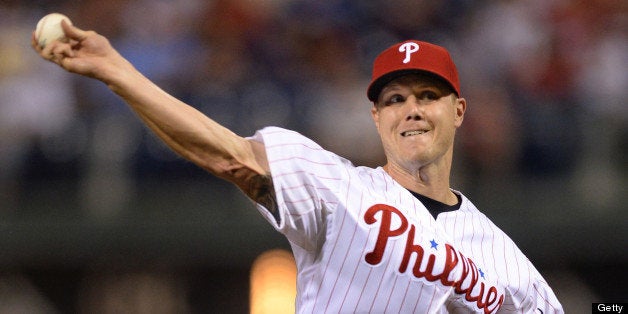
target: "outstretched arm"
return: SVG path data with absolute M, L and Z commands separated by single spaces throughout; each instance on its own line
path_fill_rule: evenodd
M 180 155 L 213 174 L 234 183 L 254 200 L 266 206 L 271 212 L 274 207 L 274 199 L 268 164 L 263 144 L 247 140 L 235 134 L 192 107 L 178 100 L 164 91 L 144 76 L 112 47 L 107 39 L 93 31 L 86 31 L 68 24 L 63 21 L 62 26 L 69 42 L 54 41 L 41 48 L 36 44 L 34 32 L 32 38 L 32 45 L 41 57 L 57 64 L 65 70 L 102 81 L 114 92 L 122 98 L 154 133 L 158 135 L 168 146 Z

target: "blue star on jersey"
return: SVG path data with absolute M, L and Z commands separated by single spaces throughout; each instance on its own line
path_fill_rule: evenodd
M 435 249 L 439 249 L 437 248 L 438 244 L 433 238 L 430 242 L 431 246 L 431 248 Z
M 432 249 L 434 249 L 438 250 L 438 246 L 439 244 L 434 240 L 436 239 L 432 239 L 431 241 L 430 239 L 430 244 Z M 481 268 L 478 268 L 478 271 L 481 277 L 481 278 L 485 279 L 485 274 Z

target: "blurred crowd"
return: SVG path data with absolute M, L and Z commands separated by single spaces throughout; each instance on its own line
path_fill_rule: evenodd
M 598 207 L 612 207 L 625 197 L 628 107 L 623 103 L 628 96 L 628 28 L 627 1 L 608 0 L 448 0 L 439 1 L 283 0 L 137 0 L 29 1 L 7 0 L 0 2 L 0 216 L 15 215 L 32 188 L 63 181 L 77 182 L 79 203 L 94 217 L 111 217 L 124 208 L 140 185 L 151 180 L 210 180 L 202 172 L 174 155 L 143 127 L 130 110 L 101 83 L 66 73 L 40 58 L 30 49 L 30 36 L 39 18 L 52 11 L 66 13 L 78 27 L 99 31 L 144 74 L 172 94 L 244 137 L 269 124 L 297 130 L 357 164 L 375 166 L 384 162 L 378 136 L 371 121 L 366 93 L 371 63 L 377 53 L 400 40 L 411 38 L 434 42 L 448 48 L 460 70 L 462 95 L 469 104 L 463 127 L 459 132 L 454 165 L 454 186 L 472 196 L 478 185 L 519 181 L 524 188 L 548 180 L 575 194 L 568 194 Z
M 0 39 L 0 178 L 3 195 L 19 193 L 21 181 L 60 176 L 83 180 L 85 199 L 98 198 L 105 186 L 114 195 L 133 188 L 135 180 L 160 171 L 176 177 L 182 163 L 150 135 L 130 112 L 103 84 L 68 74 L 41 60 L 30 48 L 30 33 L 39 18 L 50 11 L 64 12 L 81 28 L 93 29 L 108 37 L 116 48 L 142 72 L 172 94 L 189 103 L 242 136 L 248 136 L 262 126 L 273 125 L 296 129 L 357 164 L 376 165 L 383 161 L 378 138 L 370 121 L 365 93 L 372 59 L 379 51 L 406 37 L 431 41 L 449 47 L 460 69 L 463 96 L 470 102 L 467 118 L 459 137 L 457 166 L 462 178 L 518 177 L 586 176 L 609 192 L 619 182 L 618 173 L 625 170 L 626 125 L 627 107 L 621 103 L 628 95 L 626 3 L 612 0 L 566 1 L 562 0 L 490 1 L 451 0 L 432 2 L 402 1 L 202 0 L 23 1 L 2 1 Z M 613 195 L 596 195 L 602 199 Z

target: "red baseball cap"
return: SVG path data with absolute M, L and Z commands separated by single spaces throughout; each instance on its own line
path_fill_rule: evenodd
M 367 99 L 376 102 L 382 89 L 385 85 L 397 77 L 413 73 L 422 72 L 427 72 L 438 76 L 451 86 L 457 95 L 460 96 L 460 87 L 457 69 L 448 51 L 444 48 L 440 46 L 425 42 L 413 40 L 408 40 L 394 45 L 383 51 L 375 60 L 373 64 L 372 80 L 367 90 Z

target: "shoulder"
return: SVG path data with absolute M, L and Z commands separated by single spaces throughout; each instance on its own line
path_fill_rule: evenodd
M 246 138 L 253 141 L 262 142 L 267 149 L 271 148 L 275 149 L 279 147 L 298 146 L 310 147 L 314 149 L 322 149 L 319 145 L 307 137 L 297 131 L 276 127 L 265 127 L 265 128 L 258 130 L 253 136 Z
M 460 210 L 456 211 L 454 213 L 471 215 L 487 221 L 493 224 L 490 218 L 483 212 L 479 209 L 477 207 L 470 199 L 461 192 L 457 190 L 452 190 L 454 193 L 460 196 L 461 202 Z
M 254 141 L 261 142 L 264 146 L 271 172 L 273 171 L 273 165 L 284 164 L 301 164 L 306 167 L 313 166 L 319 166 L 326 167 L 340 165 L 351 165 L 351 162 L 336 154 L 327 150 L 314 141 L 300 133 L 295 131 L 277 127 L 267 127 L 257 131 L 255 135 L 247 139 Z

